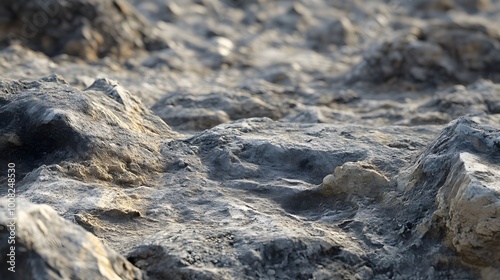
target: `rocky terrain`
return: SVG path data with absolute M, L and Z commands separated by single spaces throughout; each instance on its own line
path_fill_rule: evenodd
M 286 1 L 187 0 L 181 1 L 89 0 L 1 1 L 0 7 L 0 279 L 500 279 L 500 0 L 341 1 L 314 0 Z M 15 168 L 15 186 L 9 176 Z

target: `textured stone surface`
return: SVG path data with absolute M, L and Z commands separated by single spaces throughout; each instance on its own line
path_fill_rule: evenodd
M 435 197 L 435 211 L 432 215 L 432 220 L 424 222 L 423 227 L 430 227 L 433 232 L 444 231 L 447 243 L 455 248 L 464 261 L 471 264 L 483 266 L 498 267 L 500 259 L 498 241 L 500 230 L 500 218 L 497 213 L 500 209 L 500 191 L 497 180 L 498 174 L 498 157 L 500 141 L 500 135 L 498 130 L 485 126 L 480 126 L 468 119 L 460 118 L 447 126 L 420 156 L 415 165 L 410 168 L 411 172 L 407 180 L 400 181 L 400 187 L 413 196 L 413 204 L 425 202 L 425 197 Z
M 383 187 L 389 187 L 389 180 L 383 175 L 376 170 L 369 164 L 361 162 L 348 162 L 340 166 L 336 167 L 334 173 L 328 175 L 323 179 L 322 188 L 322 192 L 327 195 L 337 195 L 343 193 L 361 195 L 376 195 L 384 191 Z
M 442 11 L 455 10 L 464 10 L 470 12 L 474 12 L 488 10 L 491 6 L 491 2 L 488 0 L 439 0 L 435 1 L 425 0 L 419 0 L 417 1 L 413 1 L 412 5 L 413 4 L 415 8 L 424 10 L 430 12 Z
M 497 231 L 490 214 L 499 210 L 489 202 L 497 196 L 496 186 L 488 187 L 490 194 L 479 193 L 468 200 L 456 195 L 454 187 L 463 192 L 476 186 L 454 173 L 468 175 L 472 167 L 458 167 L 450 171 L 455 146 L 465 149 L 471 143 L 470 157 L 474 158 L 495 148 L 494 129 L 488 129 L 480 138 L 462 139 L 471 133 L 464 129 L 456 130 L 457 136 L 449 136 L 451 128 L 445 129 L 435 143 L 449 142 L 441 160 L 429 154 L 437 144 L 432 144 L 409 170 L 424 170 L 407 177 L 401 168 L 412 164 L 418 153 L 438 132 L 439 126 L 370 128 L 365 126 L 279 123 L 267 118 L 247 119 L 215 127 L 187 138 L 174 132 L 116 83 L 102 78 L 84 92 L 71 87 L 59 76 L 50 76 L 34 82 L 3 80 L 1 114 L 12 117 L 3 123 L 2 146 L 7 156 L 5 163 L 17 159 L 21 180 L 18 184 L 19 195 L 34 202 L 52 205 L 61 215 L 107 241 L 150 277 L 161 279 L 167 276 L 192 279 L 231 279 L 237 277 L 259 278 L 277 275 L 282 278 L 297 279 L 344 277 L 364 278 L 390 274 L 399 277 L 422 275 L 426 277 L 474 277 L 480 273 L 461 266 L 459 261 L 453 259 L 453 247 L 464 262 L 478 265 L 493 275 L 496 262 L 491 262 Z M 22 127 L 35 131 L 41 125 L 45 131 L 51 127 L 69 139 L 58 143 L 53 133 L 24 133 Z M 492 208 L 488 211 L 476 210 L 473 221 L 462 211 L 479 205 Z M 449 177 L 458 182 L 441 185 L 432 175 Z M 408 270 L 415 258 L 427 258 L 421 268 Z M 30 137 L 37 137 L 38 148 L 48 152 L 33 153 Z M 458 123 L 465 127 L 480 127 L 463 118 Z M 476 229 L 467 235 L 456 230 L 465 226 Z M 413 204 L 407 211 L 403 197 L 410 196 Z M 416 217 L 412 207 L 428 210 Z M 439 233 L 442 227 L 447 234 L 442 237 L 428 238 Z M 64 143 L 73 143 L 84 148 L 73 149 Z M 332 173 L 335 179 L 331 182 L 323 178 Z M 396 266 L 392 260 L 404 252 Z M 428 269 L 439 263 L 438 271 Z
M 97 238 L 80 227 L 60 217 L 55 210 L 46 205 L 36 205 L 23 200 L 17 200 L 16 223 L 13 228 L 16 234 L 15 253 L 15 273 L 8 271 L 8 258 L 3 253 L 0 259 L 2 260 L 0 276 L 4 279 L 131 279 L 144 279 L 144 274 L 130 263 L 126 259 L 104 244 Z M 0 240 L 2 253 L 11 251 L 7 242 L 12 226 L 12 220 L 8 213 L 8 200 L 3 198 L 0 202 Z
M 53 254 L 35 254 L 47 245 L 43 238 L 33 239 L 34 260 L 64 258 L 54 270 L 48 261 L 25 271 L 51 271 L 48 280 L 78 269 L 79 262 L 66 262 L 65 242 L 75 249 L 95 236 L 123 257 L 104 250 L 122 269 L 112 266 L 115 272 L 158 279 L 499 279 L 498 246 L 498 129 L 500 106 L 498 63 L 500 1 L 326 1 L 222 1 L 212 0 L 86 1 L 54 1 L 66 7 L 34 39 L 6 45 L 0 49 L 0 169 L 9 162 L 16 163 L 16 195 L 27 209 L 54 209 L 60 217 L 50 218 L 62 224 L 46 231 L 64 236 L 78 232 L 73 239 L 54 245 Z M 13 18 L 38 11 L 38 1 L 7 1 L 0 5 L 1 33 L 24 26 Z M 8 196 L 6 172 L 0 172 L 0 195 Z M 101 243 L 92 243 L 94 255 L 105 262 Z M 40 205 L 24 204 L 23 198 Z M 75 9 L 86 3 L 89 9 Z
M 0 39 L 18 40 L 30 47 L 52 56 L 63 53 L 77 56 L 87 59 L 95 59 L 99 57 L 110 56 L 117 58 L 129 57 L 137 50 L 153 47 L 160 42 L 153 34 L 154 32 L 148 21 L 126 1 L 120 0 L 107 0 L 103 1 L 87 0 L 75 0 L 67 1 L 51 0 L 47 1 L 29 0 L 7 0 L 0 3 L 0 13 L 4 16 L 0 22 Z
M 64 163 L 68 158 L 82 160 L 73 164 L 63 164 L 65 171 L 83 179 L 92 178 L 108 181 L 113 181 L 131 185 L 140 185 L 144 180 L 145 173 L 162 171 L 162 160 L 159 154 L 158 142 L 160 138 L 176 135 L 169 127 L 156 116 L 152 115 L 148 109 L 142 106 L 141 102 L 114 82 L 106 79 L 100 79 L 83 92 L 71 87 L 59 76 L 50 76 L 39 81 L 29 82 L 2 80 L 0 96 L 2 103 L 0 110 L 2 125 L 1 131 L 3 136 L 0 145 L 3 155 L 1 161 L 3 165 L 21 158 L 26 158 L 26 161 L 17 166 L 23 171 L 29 171 L 43 164 Z M 128 143 L 113 141 L 121 138 L 128 139 Z
M 365 53 L 364 60 L 354 71 L 354 79 L 368 80 L 377 83 L 381 83 L 399 79 L 431 84 L 440 84 L 444 82 L 469 83 L 481 76 L 498 80 L 498 62 L 500 58 L 500 35 L 497 29 L 489 27 L 486 22 L 465 21 L 457 21 L 432 23 L 424 28 L 415 28 L 406 33 L 399 35 L 394 39 L 372 47 Z

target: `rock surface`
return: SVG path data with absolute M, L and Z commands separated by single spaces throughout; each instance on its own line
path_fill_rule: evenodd
M 131 6 L 127 1 L 119 0 L 107 0 L 103 1 L 85 0 L 62 1 L 58 0 L 43 1 L 33 0 L 7 0 L 0 3 L 0 13 L 2 17 L 0 23 L 0 39 L 18 40 L 37 50 L 41 51 L 51 56 L 64 53 L 94 60 L 100 57 L 111 56 L 118 58 L 125 58 L 131 56 L 137 50 L 152 47 L 160 42 L 154 35 L 154 30 L 146 19 Z
M 55 1 L 5 1 L 0 4 L 0 37 L 7 39 L 30 23 L 37 28 L 36 36 L 29 40 L 6 41 L 0 50 L 0 167 L 15 163 L 19 226 L 19 255 L 16 274 L 7 273 L 8 264 L 2 261 L 0 279 L 29 279 L 35 273 L 47 273 L 46 279 L 348 279 L 500 279 L 499 129 L 500 114 L 499 55 L 500 37 L 498 33 L 500 1 L 270 1 L 163 0 Z M 9 199 L 7 172 L 0 172 L 0 194 Z M 3 224 L 8 213 L 2 201 L 0 220 Z M 41 27 L 42 12 L 50 20 Z M 55 243 L 45 238 L 64 236 Z M 2 259 L 7 244 L 1 240 Z M 31 250 L 26 259 L 22 247 Z
M 3 156 L 0 162 L 4 165 L 20 158 L 26 158 L 25 162 L 17 164 L 21 171 L 30 171 L 43 164 L 64 163 L 62 167 L 66 172 L 85 180 L 97 179 L 107 181 L 114 181 L 127 185 L 140 185 L 149 172 L 159 172 L 163 168 L 157 140 L 177 135 L 168 126 L 141 104 L 139 100 L 113 81 L 102 79 L 97 80 L 83 92 L 69 86 L 62 77 L 53 75 L 39 81 L 29 82 L 2 80 L 1 84 L 0 98 L 2 105 L 0 112 L 2 123 L 0 148 Z M 74 164 L 68 163 L 67 159 L 75 160 Z M 121 140 L 113 143 L 115 138 Z M 127 139 L 126 143 L 121 141 Z
M 422 83 L 439 84 L 446 82 L 452 82 L 466 84 L 475 80 L 479 77 L 486 77 L 498 81 L 500 69 L 498 67 L 500 59 L 500 34 L 497 29 L 491 29 L 486 23 L 462 21 L 444 22 L 432 23 L 424 28 L 415 28 L 406 33 L 399 35 L 394 39 L 373 47 L 366 52 L 362 63 L 354 71 L 354 79 L 366 79 L 376 83 L 382 83 L 396 79 L 409 80 Z
M 11 201 L 3 198 L 0 202 L 0 236 L 2 252 L 8 252 L 12 255 L 8 241 L 12 231 L 15 232 L 15 243 L 14 259 L 16 272 L 8 271 L 8 262 L 11 258 L 2 254 L 1 260 L 2 262 L 0 275 L 5 279 L 136 279 L 144 279 L 144 274 L 123 257 L 104 244 L 97 238 L 80 227 L 60 217 L 55 210 L 46 205 L 36 205 L 23 200 L 16 200 L 17 208 L 15 217 L 9 216 L 10 211 L 8 206 Z M 13 225 L 12 218 L 17 219 Z M 18 276 L 13 278 L 12 274 Z
M 328 175 L 323 179 L 322 188 L 322 192 L 326 195 L 338 195 L 343 193 L 353 195 L 361 195 L 365 196 L 376 195 L 384 191 L 383 188 L 389 186 L 389 180 L 383 175 L 376 170 L 369 164 L 361 162 L 347 162 L 340 166 L 336 167 L 334 173 Z
M 498 166 L 498 154 L 500 150 L 500 132 L 493 128 L 480 126 L 468 119 L 461 118 L 447 126 L 427 148 L 418 159 L 415 165 L 410 168 L 409 176 L 401 181 L 399 186 L 412 197 L 412 201 L 419 203 L 426 200 L 417 197 L 422 196 L 435 197 L 435 211 L 430 218 L 420 230 L 426 227 L 434 234 L 438 232 L 445 233 L 447 243 L 454 247 L 465 262 L 476 265 L 496 267 L 500 267 L 500 257 L 499 250 L 500 218 L 497 214 L 500 204 L 499 187 L 497 179 L 499 173 Z M 432 205 L 418 205 L 425 208 Z

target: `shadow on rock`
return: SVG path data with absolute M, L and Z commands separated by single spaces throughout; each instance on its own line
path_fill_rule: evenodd
M 81 178 L 88 177 L 130 185 L 137 185 L 144 180 L 144 172 L 148 170 L 152 172 L 163 170 L 163 165 L 158 146 L 162 139 L 177 135 L 160 119 L 149 112 L 142 103 L 115 82 L 104 79 L 98 80 L 84 92 L 68 85 L 60 76 L 50 76 L 39 81 L 29 82 L 6 80 L 0 81 L 0 116 L 2 116 L 0 123 L 0 150 L 3 155 L 0 162 L 5 165 L 9 162 L 18 163 L 19 173 L 24 174 L 42 165 L 61 164 L 68 174 Z

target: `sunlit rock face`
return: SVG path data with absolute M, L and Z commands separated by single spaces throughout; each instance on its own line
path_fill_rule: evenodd
M 12 228 L 12 218 L 8 213 L 10 208 L 8 199 L 1 199 L 0 204 L 1 213 L 0 218 L 0 236 L 2 252 L 12 252 L 7 241 L 13 228 L 16 236 L 14 268 L 9 270 L 12 266 L 8 264 L 10 257 L 1 256 L 2 262 L 0 275 L 5 279 L 99 279 L 146 279 L 145 274 L 108 246 L 102 243 L 99 239 L 82 228 L 60 217 L 55 210 L 46 205 L 36 205 L 23 200 L 17 200 L 16 223 Z

